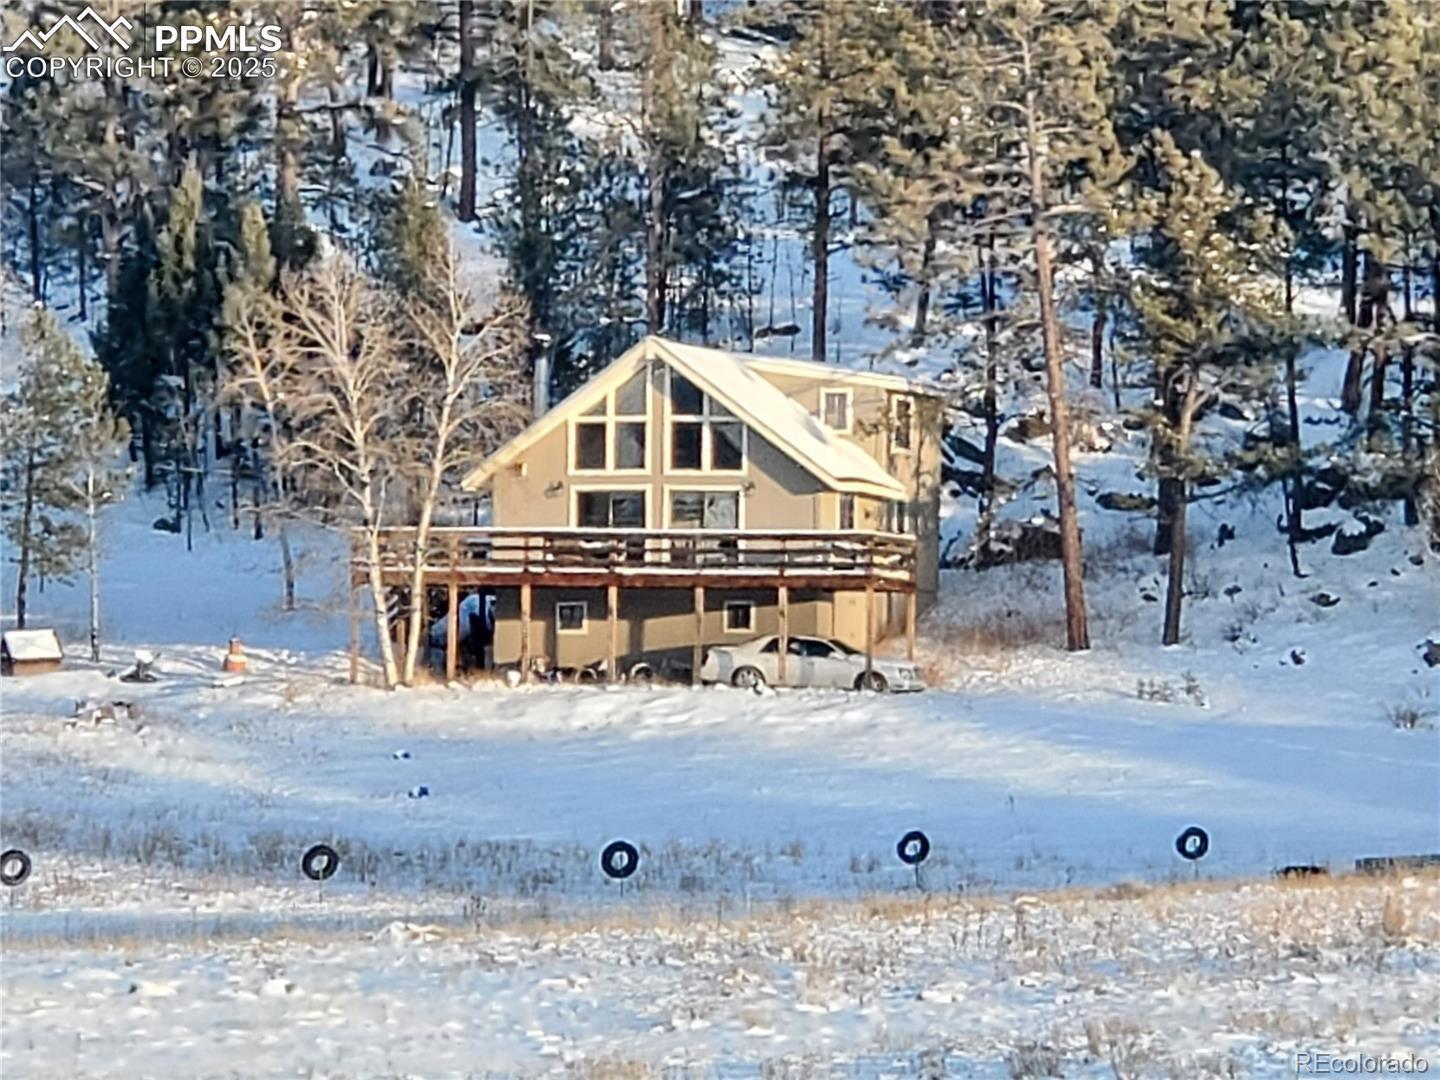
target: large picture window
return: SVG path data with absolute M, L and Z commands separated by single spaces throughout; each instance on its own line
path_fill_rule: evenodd
M 728 409 L 679 373 L 671 370 L 669 376 L 671 411 L 669 468 L 676 471 L 725 472 L 744 471 L 747 437 L 746 426 Z
M 576 492 L 576 525 L 585 528 L 644 528 L 646 524 L 646 492 L 637 490 L 625 491 L 584 490 Z
M 642 472 L 648 470 L 648 373 L 642 369 L 572 423 L 572 463 L 575 472 Z
M 736 491 L 676 491 L 671 493 L 670 526 L 677 529 L 714 529 L 735 530 L 739 528 L 739 513 L 740 493 Z

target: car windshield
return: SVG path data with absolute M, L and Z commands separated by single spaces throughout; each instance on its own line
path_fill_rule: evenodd
M 858 651 L 838 641 L 832 641 L 831 644 L 842 653 L 847 656 L 858 656 L 862 654 Z

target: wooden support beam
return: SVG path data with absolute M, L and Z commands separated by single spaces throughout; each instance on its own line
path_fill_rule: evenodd
M 531 622 L 532 586 L 526 582 L 521 584 L 519 593 L 520 607 L 520 665 L 522 682 L 528 682 L 531 674 Z
M 865 608 L 865 672 L 867 683 L 873 670 L 873 659 L 875 639 L 875 628 L 874 607 L 875 591 L 873 586 L 867 585 L 864 596 Z
M 446 641 L 445 654 L 445 673 L 447 682 L 455 679 L 457 672 L 459 628 L 459 585 L 452 577 L 447 587 Z
M 700 671 L 703 661 L 703 649 L 705 602 L 705 587 L 697 585 L 693 589 L 695 622 L 694 642 L 692 652 L 692 671 L 691 684 L 695 686 L 700 685 Z
M 607 586 L 607 610 L 608 632 L 607 667 L 608 680 L 612 683 L 619 682 L 618 657 L 618 647 L 619 625 L 618 617 L 619 589 L 616 584 L 612 583 Z
M 905 624 L 907 659 L 913 662 L 915 659 L 916 645 L 917 596 L 915 592 L 907 592 L 905 599 Z
M 789 623 L 789 588 L 785 584 L 778 587 L 778 632 L 779 636 L 777 661 L 778 667 L 778 683 L 783 686 L 787 683 L 788 673 Z
M 353 685 L 359 682 L 359 664 L 361 629 L 361 613 L 358 598 L 358 591 L 352 581 L 349 592 L 349 682 Z

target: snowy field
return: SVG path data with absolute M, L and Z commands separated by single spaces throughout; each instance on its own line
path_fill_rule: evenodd
M 1417 650 L 1437 616 L 1436 561 L 1397 523 L 1356 557 L 1306 549 L 1308 579 L 1289 578 L 1275 535 L 1226 506 L 1196 508 L 1198 539 L 1229 515 L 1241 537 L 1222 549 L 1200 541 L 1184 646 L 1155 648 L 1157 561 L 1144 550 L 1144 523 L 1114 522 L 1091 548 L 1096 650 L 1078 658 L 1056 650 L 1056 570 L 1045 565 L 946 575 L 943 605 L 923 622 L 923 663 L 937 687 L 907 698 L 816 692 L 435 685 L 391 694 L 345 684 L 335 547 L 322 535 L 304 538 L 301 612 L 279 613 L 276 545 L 232 531 L 220 511 L 193 551 L 148 527 L 163 505 L 137 496 L 112 512 L 104 589 L 110 642 L 100 666 L 72 658 L 64 673 L 4 682 L 0 843 L 32 854 L 34 876 L 2 899 L 4 1076 L 312 1075 L 333 1077 L 507 1075 L 1013 1076 L 1286 1075 L 1293 1054 L 1309 1049 L 1440 1054 L 1440 886 L 1434 878 L 1270 884 L 1261 879 L 1287 863 L 1320 863 L 1341 874 L 1360 856 L 1440 850 L 1440 737 L 1432 726 L 1397 730 L 1389 713 L 1399 705 L 1434 715 L 1438 681 Z M 49 585 L 36 604 L 81 654 L 84 590 Z M 598 873 L 597 851 L 617 836 L 640 846 L 641 869 L 623 890 Z M 341 851 L 341 871 L 322 887 L 300 877 L 299 854 L 321 840 Z M 1205 826 L 1214 844 L 1194 882 L 1171 844 L 1188 824 Z M 134 701 L 139 714 L 110 724 L 70 723 L 76 699 Z M 111 678 L 140 646 L 159 651 L 160 683 L 132 687 Z M 935 846 L 918 882 L 893 849 L 907 829 L 923 828 Z M 219 661 L 230 633 L 244 637 L 252 669 L 241 683 L 219 680 Z
M 96 950 L 58 942 L 7 948 L 4 1070 L 6 1077 L 205 1076 L 443 1077 L 553 1074 L 596 1078 L 900 1076 L 1014 1077 L 1287 1076 L 1298 1053 L 1440 1059 L 1440 884 L 1434 878 L 1121 890 L 988 900 L 917 896 L 798 906 L 748 917 L 717 908 L 709 917 L 611 914 L 601 919 L 390 923 L 373 931 L 308 929 L 216 940 L 197 932 L 160 941 L 121 937 Z

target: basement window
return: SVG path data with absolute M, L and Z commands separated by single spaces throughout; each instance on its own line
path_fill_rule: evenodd
M 755 606 L 753 602 L 745 601 L 732 601 L 726 603 L 724 607 L 724 625 L 726 633 L 752 633 L 755 624 L 754 611 Z
M 556 627 L 558 632 L 565 633 L 585 633 L 587 629 L 588 615 L 588 603 L 583 601 L 558 602 L 555 609 Z

